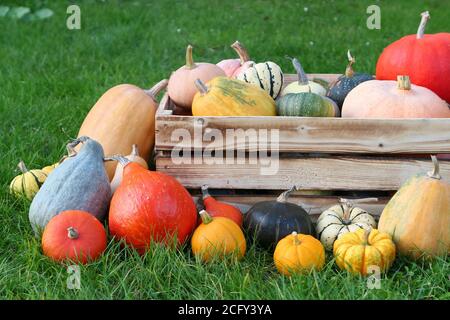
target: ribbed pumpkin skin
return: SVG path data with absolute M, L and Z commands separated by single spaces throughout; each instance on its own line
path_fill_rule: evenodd
M 307 273 L 314 269 L 319 270 L 322 268 L 325 262 L 325 252 L 324 248 L 320 242 L 310 235 L 297 234 L 297 235 L 290 234 L 278 242 L 274 252 L 274 262 L 276 267 L 279 272 L 287 276 L 290 276 L 295 273 Z
M 402 186 L 388 203 L 382 213 L 380 218 L 378 227 L 380 231 L 385 232 L 391 235 L 400 253 L 414 258 L 418 258 L 423 254 L 429 257 L 443 255 L 450 253 L 450 185 L 444 181 L 431 178 L 425 175 L 418 175 L 411 178 Z
M 222 258 L 228 255 L 236 254 L 237 259 L 241 258 L 245 255 L 246 247 L 246 241 L 243 233 L 239 226 L 232 220 L 224 217 L 213 217 L 211 222 L 207 224 L 203 223 L 198 226 L 193 235 L 191 241 L 192 249 L 193 253 L 204 261 L 207 262 L 216 257 L 220 257 Z
M 276 116 L 275 104 L 274 100 L 263 90 L 253 85 L 244 83 L 244 82 L 224 77 L 217 77 L 206 84 L 209 91 L 206 93 L 197 92 L 194 98 L 192 109 L 193 116 Z
M 38 234 L 40 230 L 43 230 L 51 218 L 66 210 L 77 210 L 86 211 L 93 215 L 100 220 L 105 217 L 111 197 L 111 190 L 109 181 L 103 163 L 104 154 L 101 145 L 92 139 L 88 139 L 82 146 L 79 152 L 74 156 L 68 158 L 52 171 L 32 201 L 29 211 L 29 219 L 34 230 Z
M 40 170 L 34 169 L 35 170 L 30 170 L 17 176 L 11 181 L 10 186 L 10 192 L 18 196 L 22 195 L 26 197 L 27 199 L 32 200 L 35 195 L 39 190 L 42 185 L 45 181 L 48 175 L 44 170 Z
M 329 89 L 326 96 L 330 98 L 338 104 L 339 108 L 341 108 L 347 95 L 348 95 L 350 91 L 360 84 L 366 81 L 373 80 L 373 76 L 363 73 L 355 73 L 352 77 L 348 77 L 345 75 L 340 76 L 337 81 L 332 84 Z
M 450 118 L 450 109 L 445 101 L 429 89 L 411 84 L 410 90 L 404 90 L 398 89 L 397 81 L 391 81 L 371 80 L 361 84 L 349 93 L 344 102 L 342 109 L 342 117 L 365 118 Z
M 277 109 L 277 114 L 280 116 L 288 116 L 311 117 L 334 117 L 339 114 L 339 110 L 334 102 L 330 100 L 313 93 L 291 93 L 278 98 L 276 103 Z
M 278 241 L 294 231 L 304 234 L 314 235 L 315 231 L 311 220 L 308 214 L 301 207 L 289 202 L 265 201 L 257 203 L 249 209 L 244 218 L 244 225 L 250 237 L 256 237 L 256 241 L 262 248 L 274 248 Z
M 79 130 L 78 137 L 83 136 L 88 136 L 97 141 L 102 145 L 105 155 L 109 156 L 118 154 L 123 155 L 130 154 L 132 145 L 137 144 L 142 158 L 148 161 L 154 145 L 155 125 L 155 114 L 157 106 L 155 101 L 141 89 L 136 86 L 128 84 L 122 84 L 112 88 L 105 92 L 92 108 L 89 112 Z M 113 161 L 105 162 L 105 166 L 110 180 L 113 178 L 117 162 Z
M 273 62 L 269 61 L 268 62 L 258 63 L 248 67 L 241 72 L 235 74 L 237 79 L 251 84 L 261 88 L 269 94 L 273 99 L 277 98 L 281 91 L 283 84 L 283 74 L 281 68 Z
M 78 263 L 84 264 L 95 260 L 106 250 L 107 238 L 105 230 L 102 224 L 88 212 L 73 210 L 63 212 L 51 219 L 44 231 L 42 238 L 42 248 L 44 254 L 53 260 L 61 262 L 68 260 Z M 72 240 L 68 235 L 68 227 L 75 229 L 78 234 L 78 238 Z
M 336 263 L 340 269 L 346 270 L 355 274 L 367 275 L 369 268 L 375 266 L 379 267 L 381 272 L 386 272 L 392 264 L 395 259 L 396 251 L 395 245 L 388 234 L 375 229 L 372 230 L 369 235 L 366 244 L 365 235 L 366 230 L 361 229 L 356 231 L 345 234 L 335 242 L 333 252 L 336 259 Z
M 110 204 L 109 217 L 109 229 L 111 234 L 119 239 L 123 239 L 140 253 L 149 248 L 152 240 L 158 242 L 166 242 L 176 235 L 178 243 L 182 244 L 191 234 L 196 225 L 197 219 L 196 207 L 188 191 L 174 178 L 162 173 L 147 170 L 135 162 L 131 162 L 124 166 L 123 180 L 115 192 Z

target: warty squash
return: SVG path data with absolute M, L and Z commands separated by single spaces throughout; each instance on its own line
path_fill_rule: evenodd
M 345 99 L 342 109 L 342 117 L 363 118 L 450 118 L 450 109 L 447 103 L 429 89 L 411 84 L 408 76 L 398 76 L 397 81 L 385 80 L 373 80 L 364 82 L 352 90 Z
M 276 267 L 279 272 L 287 276 L 297 273 L 307 273 L 313 270 L 320 270 L 323 266 L 325 262 L 325 251 L 323 246 L 320 241 L 319 241 L 310 235 L 297 234 L 294 230 L 292 233 L 279 241 L 274 252 L 274 262 Z
M 347 233 L 335 241 L 333 251 L 336 262 L 339 268 L 355 274 L 367 275 L 367 274 L 376 271 L 371 268 L 378 267 L 380 272 L 386 272 L 390 267 L 395 259 L 396 251 L 396 247 L 389 234 L 381 232 L 375 229 L 369 230 L 360 229 L 356 231 Z
M 192 114 L 195 116 L 276 116 L 275 102 L 265 91 L 253 85 L 225 77 L 217 77 L 205 84 L 198 78 L 195 83 L 199 91 L 195 96 L 192 107 Z
M 243 233 L 241 229 L 233 220 L 223 217 L 211 217 L 206 210 L 201 210 L 200 215 L 203 223 L 198 226 L 193 235 L 191 241 L 192 250 L 195 256 L 198 257 L 205 262 L 208 262 L 215 258 L 224 258 L 228 256 L 236 257 L 238 259 L 242 258 L 245 254 L 246 250 L 246 241 Z
M 295 58 L 290 58 L 295 69 L 298 77 L 298 81 L 293 82 L 287 85 L 282 91 L 281 96 L 291 93 L 309 92 L 324 96 L 326 95 L 326 90 L 323 86 L 318 83 L 309 80 L 299 60 Z
M 155 130 L 155 114 L 157 107 L 156 95 L 167 86 L 167 80 L 163 80 L 148 90 L 144 90 L 133 85 L 127 84 L 122 84 L 114 87 L 105 92 L 92 108 L 84 120 L 79 130 L 78 137 L 83 136 L 87 136 L 97 141 L 101 144 L 106 155 L 110 155 L 121 154 L 125 155 L 130 153 L 132 145 L 136 144 L 140 150 L 140 155 L 144 160 L 148 161 L 153 150 Z M 113 178 L 117 162 L 107 162 L 105 166 L 110 180 L 114 179 Z
M 194 63 L 192 55 L 192 46 L 188 45 L 186 52 L 186 64 L 171 74 L 168 84 L 167 89 L 168 94 L 171 100 L 178 106 L 186 109 L 190 109 L 195 95 L 197 91 L 194 83 L 197 78 L 204 82 L 207 82 L 216 77 L 221 76 L 225 76 L 225 72 L 218 66 L 214 64 L 201 62 L 202 63 Z
M 378 227 L 380 231 L 390 234 L 397 246 L 399 253 L 409 256 L 416 259 L 422 257 L 428 258 L 438 256 L 444 256 L 450 253 L 450 185 L 447 181 L 443 180 L 439 173 L 439 163 L 436 157 L 432 155 L 433 167 L 433 171 L 426 174 L 421 174 L 415 175 L 405 182 L 388 203 L 381 214 Z
M 102 147 L 99 143 L 87 137 L 79 137 L 67 145 L 70 156 L 63 161 L 60 165 L 53 170 L 33 199 L 29 211 L 29 219 L 34 230 L 37 236 L 43 230 L 51 218 L 66 210 L 79 210 L 88 212 L 100 220 L 105 217 L 111 197 L 111 187 L 104 167 L 103 160 L 104 155 Z M 79 152 L 72 151 L 80 142 L 82 145 Z
M 21 172 L 21 174 L 17 176 L 11 181 L 10 186 L 10 192 L 17 196 L 24 196 L 31 201 L 35 195 L 39 190 L 42 185 L 46 179 L 48 175 L 46 171 L 37 169 L 31 170 L 27 169 L 24 162 L 20 160 L 18 167 Z
M 250 66 L 254 64 L 254 62 L 249 60 L 250 58 L 244 46 L 238 41 L 235 41 L 231 46 L 236 52 L 239 56 L 239 59 L 227 59 L 220 61 L 217 65 L 224 71 L 226 76 L 230 77 L 234 77 L 241 72 L 245 70 Z

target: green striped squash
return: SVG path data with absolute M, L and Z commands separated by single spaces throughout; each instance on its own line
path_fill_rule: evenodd
M 316 117 L 339 117 L 339 109 L 334 101 L 330 99 L 314 93 L 306 92 L 301 93 L 290 93 L 279 98 L 276 103 L 277 111 L 277 115 L 282 116 Z

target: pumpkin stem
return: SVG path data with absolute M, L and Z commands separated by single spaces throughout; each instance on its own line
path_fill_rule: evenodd
M 208 191 L 208 186 L 205 184 L 206 185 L 202 185 L 201 188 L 202 194 L 202 198 L 203 200 L 209 197 L 211 197 L 211 196 Z
M 132 161 L 121 155 L 111 155 L 113 156 L 104 157 L 103 160 L 106 161 L 117 161 L 124 167 L 128 164 L 132 162 Z
M 192 45 L 188 45 L 186 51 L 186 65 L 185 65 L 188 69 L 192 69 L 196 67 L 196 66 L 193 60 L 192 51 L 193 48 Z
M 24 160 L 20 160 L 20 161 L 17 166 L 22 173 L 25 173 L 29 171 L 25 165 L 26 164 L 22 161 Z
M 201 210 L 199 213 L 201 217 L 203 225 L 204 224 L 208 224 L 213 221 L 213 219 L 208 213 L 206 210 Z
M 418 39 L 422 39 L 424 35 L 425 31 L 425 28 L 427 23 L 430 18 L 430 15 L 428 11 L 426 11 L 421 13 L 421 18 L 420 25 L 419 25 L 416 37 Z
M 294 240 L 294 244 L 296 245 L 300 245 L 301 243 L 301 242 L 298 237 L 298 233 L 295 231 L 293 231 L 291 235 L 293 236 Z
M 299 189 L 298 187 L 294 185 L 294 186 L 280 194 L 278 198 L 275 200 L 278 202 L 283 202 L 281 203 L 287 202 L 288 199 L 291 193 L 295 191 L 298 191 Z
M 431 155 L 431 158 L 434 166 L 433 171 L 427 173 L 427 175 L 431 178 L 439 180 L 442 178 L 439 172 L 439 163 L 436 156 L 435 155 Z
M 194 81 L 195 85 L 199 91 L 202 95 L 208 93 L 209 90 L 207 86 L 199 79 L 198 79 Z
M 145 93 L 156 102 L 157 102 L 156 97 L 160 92 L 162 90 L 166 88 L 168 84 L 168 80 L 167 79 L 163 79 L 157 83 L 149 89 L 148 90 L 144 90 Z
M 77 150 L 76 152 L 75 147 L 81 143 L 85 143 L 86 141 L 90 140 L 90 138 L 86 136 L 82 136 L 73 140 L 66 145 L 66 147 L 68 154 L 69 157 L 72 157 L 77 155 Z
M 287 56 L 287 58 L 291 60 L 293 66 L 296 71 L 298 78 L 298 84 L 301 85 L 308 85 L 309 83 L 309 81 L 305 72 L 299 60 L 298 59 L 294 57 L 294 58 Z
M 78 234 L 77 230 L 72 227 L 68 227 L 70 228 L 67 228 L 68 234 L 67 233 L 68 238 L 73 239 L 77 239 L 79 236 L 79 232 Z
M 397 81 L 398 89 L 401 90 L 411 90 L 411 84 L 409 76 L 405 75 L 398 75 L 397 77 Z
M 351 54 L 349 49 L 347 52 L 347 55 L 349 62 L 346 68 L 345 75 L 347 77 L 352 77 L 354 75 L 354 71 L 352 66 L 356 61 L 355 59 Z
M 130 155 L 133 156 L 139 156 L 139 150 L 137 144 L 133 144 L 132 146 L 132 150 Z
M 350 212 L 352 208 L 353 208 L 355 204 L 362 203 L 377 202 L 379 198 L 375 198 L 374 197 L 370 198 L 352 199 L 341 198 L 340 197 L 339 202 L 343 204 L 344 210 L 343 218 L 345 223 L 350 223 Z
M 250 60 L 250 58 L 246 49 L 239 41 L 235 41 L 231 46 L 237 53 L 239 56 L 241 63 L 241 65 Z

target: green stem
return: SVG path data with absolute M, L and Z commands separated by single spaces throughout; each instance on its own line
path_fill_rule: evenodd
M 354 75 L 354 71 L 352 65 L 356 62 L 353 56 L 351 55 L 350 50 L 348 50 L 347 55 L 349 62 L 346 68 L 345 75 L 347 77 L 352 77 Z
M 199 213 L 201 217 L 203 224 L 208 224 L 213 221 L 213 219 L 208 213 L 206 210 L 201 210 Z
M 193 47 L 190 45 L 188 45 L 186 51 L 186 65 L 185 65 L 188 69 L 192 69 L 196 67 L 196 66 L 193 60 L 192 51 Z

